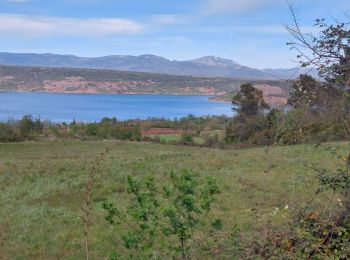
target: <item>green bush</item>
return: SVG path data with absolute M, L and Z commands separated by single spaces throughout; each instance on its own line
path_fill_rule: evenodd
M 183 133 L 181 140 L 186 143 L 193 143 L 193 139 L 192 135 L 191 135 L 187 133 L 185 133 L 184 135 Z
M 128 192 L 130 195 L 130 201 L 125 212 L 111 203 L 104 203 L 103 206 L 107 214 L 105 218 L 110 224 L 123 226 L 119 235 L 124 243 L 124 247 L 129 251 L 127 257 L 133 257 L 146 258 L 158 256 L 159 259 L 166 257 L 172 258 L 191 259 L 193 252 L 200 249 L 194 247 L 194 238 L 198 232 L 205 232 L 206 228 L 212 227 L 212 232 L 222 230 L 223 228 L 223 223 L 220 219 L 210 220 L 209 214 L 211 210 L 212 204 L 215 200 L 215 195 L 219 193 L 219 189 L 214 179 L 208 177 L 202 180 L 190 171 L 185 170 L 179 173 L 177 172 L 171 172 L 168 182 L 159 187 L 153 177 L 149 177 L 141 180 L 128 176 Z
M 10 122 L 6 123 L 0 123 L 0 142 L 10 142 L 21 141 L 22 139 L 18 131 L 16 131 L 15 127 L 10 124 Z

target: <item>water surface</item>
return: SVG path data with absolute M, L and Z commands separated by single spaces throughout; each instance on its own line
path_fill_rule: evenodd
M 0 94 L 0 121 L 4 121 L 10 119 L 19 119 L 24 115 L 29 114 L 35 117 L 39 117 L 44 120 L 48 119 L 54 122 L 69 122 L 74 119 L 88 122 L 99 121 L 105 117 L 115 117 L 120 120 L 133 119 L 146 119 L 150 117 L 158 117 L 171 119 L 184 117 L 190 114 L 197 116 L 218 115 L 232 115 L 231 104 L 224 102 L 210 101 L 208 96 L 180 96 L 158 95 L 130 95 L 108 94 L 68 94 L 46 93 L 22 93 L 4 92 Z

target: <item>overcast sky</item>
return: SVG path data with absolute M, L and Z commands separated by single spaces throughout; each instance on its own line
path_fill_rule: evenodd
M 284 68 L 297 66 L 293 61 L 295 54 L 286 47 L 289 36 L 283 26 L 290 23 L 290 18 L 285 0 L 56 0 L 0 0 L 0 52 L 25 52 L 71 54 L 90 57 L 117 54 L 135 55 L 146 54 L 153 54 L 172 59 L 187 60 L 209 55 L 232 59 L 241 64 L 258 68 Z M 298 18 L 305 30 L 312 30 L 313 21 L 317 18 L 344 18 L 344 13 L 350 12 L 350 0 L 295 0 L 295 5 L 298 11 Z

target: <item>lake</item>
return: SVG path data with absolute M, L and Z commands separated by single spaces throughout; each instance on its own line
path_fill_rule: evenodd
M 68 94 L 46 93 L 24 93 L 2 92 L 0 95 L 0 121 L 5 121 L 9 119 L 19 119 L 24 115 L 29 114 L 35 117 L 39 117 L 44 120 L 47 119 L 54 122 L 71 122 L 73 119 L 86 122 L 99 121 L 104 117 L 115 117 L 120 120 L 133 119 L 146 119 L 150 117 L 158 117 L 170 119 L 185 117 L 190 114 L 197 116 L 218 115 L 232 115 L 231 104 L 227 102 L 211 101 L 208 96 L 181 96 L 159 95 L 131 95 L 109 94 Z

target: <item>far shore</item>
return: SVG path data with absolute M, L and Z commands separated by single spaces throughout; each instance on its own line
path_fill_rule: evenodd
M 203 96 L 208 97 L 208 101 L 219 102 L 229 103 L 232 101 L 222 98 L 221 99 L 222 95 L 203 94 L 197 93 L 190 93 L 186 94 L 180 93 L 129 93 L 131 92 L 123 93 L 109 93 L 95 92 L 97 93 L 89 92 L 70 92 L 68 91 L 64 92 L 60 92 L 40 91 L 26 91 L 22 90 L 14 91 L 0 90 L 0 93 L 33 93 L 54 94 L 81 94 L 88 95 L 92 94 L 97 95 L 150 95 L 171 96 Z

